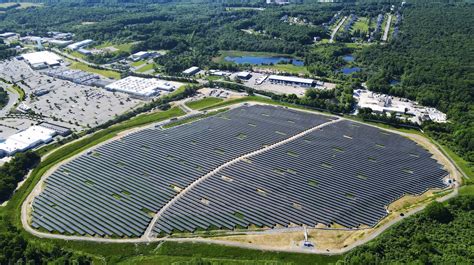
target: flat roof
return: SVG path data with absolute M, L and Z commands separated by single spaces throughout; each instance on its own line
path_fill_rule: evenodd
M 129 76 L 127 77 L 112 83 L 106 86 L 107 89 L 112 90 L 123 92 L 140 96 L 151 96 L 155 94 L 160 90 L 172 90 L 175 88 L 168 82 L 164 81 L 153 78 L 144 78 L 133 76 Z
M 192 67 L 191 67 L 183 71 L 184 74 L 190 74 L 194 72 L 199 70 L 199 67 L 194 66 Z
M 302 83 L 312 84 L 316 80 L 305 78 L 304 78 L 289 76 L 271 75 L 267 78 L 274 80 L 289 82 Z
M 0 143 L 0 150 L 2 150 L 9 154 L 12 154 L 18 151 L 26 150 L 40 143 L 44 143 L 50 141 L 56 133 L 54 130 L 40 126 L 35 125 L 30 127 L 27 129 L 10 136 L 6 141 Z
M 62 58 L 54 53 L 47 51 L 39 51 L 41 52 L 36 52 L 24 54 L 21 56 L 23 57 L 25 61 L 31 65 L 41 64 L 45 63 L 49 65 L 52 65 L 59 64 L 61 60 L 62 62 Z

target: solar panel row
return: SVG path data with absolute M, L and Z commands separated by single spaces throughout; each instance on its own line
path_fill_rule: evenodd
M 195 180 L 228 161 L 261 148 L 265 145 L 276 143 L 307 129 L 328 121 L 328 117 L 268 106 L 252 106 L 239 108 L 193 123 L 165 130 L 147 129 L 128 135 L 97 148 L 63 165 L 47 178 L 45 190 L 34 199 L 31 226 L 45 229 L 51 232 L 86 235 L 135 237 L 143 234 L 153 215 L 180 191 Z
M 347 121 L 342 121 L 324 127 L 301 138 L 228 167 L 199 184 L 176 202 L 157 220 L 154 229 L 155 233 L 170 233 L 174 231 L 193 231 L 197 229 L 247 227 L 251 225 L 271 227 L 278 225 L 286 226 L 292 224 L 315 226 L 319 223 L 331 226 L 335 223 L 349 227 L 358 227 L 362 225 L 375 226 L 387 213 L 386 206 L 406 194 L 420 194 L 431 188 L 445 188 L 442 180 L 448 173 L 432 158 L 430 153 L 414 142 L 402 136 L 385 132 L 376 128 Z

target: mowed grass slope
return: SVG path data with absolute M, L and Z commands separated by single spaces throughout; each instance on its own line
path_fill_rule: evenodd
M 124 260 L 118 264 L 169 264 L 175 262 L 192 262 L 187 264 L 201 264 L 198 262 L 210 262 L 210 264 L 334 264 L 342 257 L 338 255 L 320 255 L 293 253 L 264 251 L 225 246 L 215 244 L 166 242 L 157 249 L 154 255 L 139 257 L 135 257 Z
M 116 79 L 116 80 L 120 79 L 120 73 L 115 71 L 99 69 L 91 67 L 84 63 L 80 62 L 73 62 L 70 66 L 70 68 L 87 72 L 96 74 L 101 75 L 108 78 Z
M 186 105 L 187 106 L 192 109 L 199 110 L 215 105 L 221 102 L 223 102 L 223 99 L 214 97 L 207 97 L 205 98 L 200 100 L 187 102 Z

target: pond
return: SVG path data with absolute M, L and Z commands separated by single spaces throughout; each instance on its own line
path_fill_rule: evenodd
M 343 68 L 342 68 L 341 72 L 347 75 L 351 74 L 355 72 L 358 72 L 362 69 L 359 67 L 345 67 Z
M 353 55 L 349 54 L 350 55 L 346 55 L 342 57 L 345 62 L 353 62 L 355 59 Z
M 239 64 L 250 64 L 255 65 L 272 64 L 276 64 L 280 62 L 288 62 L 292 61 L 292 64 L 296 66 L 303 66 L 304 62 L 300 60 L 295 59 L 288 57 L 280 57 L 260 56 L 229 56 L 225 57 L 225 61 L 232 62 Z

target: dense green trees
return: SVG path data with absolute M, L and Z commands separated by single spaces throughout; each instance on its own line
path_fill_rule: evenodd
M 466 25 L 474 25 L 474 6 L 465 4 L 455 5 L 449 5 L 431 4 L 433 5 L 412 6 L 403 10 L 404 18 L 399 37 L 386 46 L 371 46 L 363 49 L 357 56 L 366 67 L 369 75 L 367 85 L 371 90 L 409 98 L 415 100 L 424 105 L 436 107 L 447 114 L 451 122 L 445 124 L 429 123 L 424 124 L 423 129 L 433 137 L 443 143 L 448 145 L 459 154 L 469 161 L 474 161 L 474 75 L 471 64 L 474 60 L 474 28 Z M 392 85 L 394 80 L 400 81 L 397 85 Z
M 34 153 L 30 152 L 24 153 L 17 153 L 10 162 L 5 163 L 0 169 L 0 202 L 7 200 L 9 198 L 19 182 L 24 178 L 28 171 L 38 163 L 40 159 L 38 155 Z
M 91 264 L 92 260 L 90 257 L 76 254 L 62 249 L 55 245 L 51 247 L 46 247 L 36 243 L 34 244 L 25 239 L 15 227 L 10 225 L 7 221 L 0 217 L 0 264 L 75 264 L 80 265 L 87 264 Z
M 474 196 L 471 195 L 467 196 L 460 196 L 453 199 L 449 200 L 447 205 L 435 202 L 430 205 L 421 213 L 414 216 L 410 217 L 391 228 L 374 240 L 348 253 L 344 259 L 344 264 L 409 264 L 472 264 L 474 257 L 474 222 L 472 222 L 474 215 Z
M 8 93 L 6 92 L 4 88 L 0 87 L 0 108 L 2 108 L 8 103 L 9 99 Z

